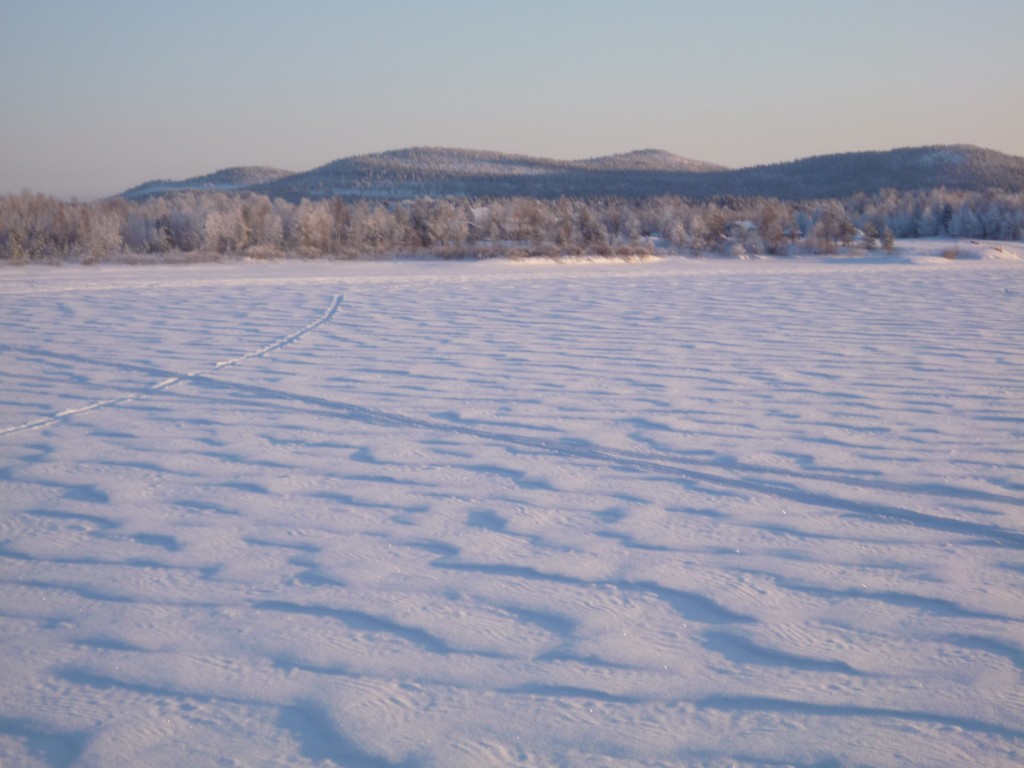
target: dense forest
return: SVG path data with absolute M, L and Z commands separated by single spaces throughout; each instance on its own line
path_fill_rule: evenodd
M 205 260 L 233 255 L 255 258 L 302 257 L 366 258 L 405 255 L 476 258 L 568 254 L 621 255 L 659 253 L 718 255 L 832 253 L 846 249 L 892 248 L 893 238 L 942 236 L 1020 241 L 1024 236 L 1024 193 L 999 191 L 975 192 L 940 188 L 922 192 L 883 191 L 836 200 L 802 201 L 724 197 L 698 201 L 671 196 L 638 199 L 426 198 L 393 202 L 334 198 L 296 203 L 255 193 L 185 192 L 135 201 L 120 198 L 93 202 L 67 202 L 29 192 L 0 198 L 0 260 L 6 263 Z

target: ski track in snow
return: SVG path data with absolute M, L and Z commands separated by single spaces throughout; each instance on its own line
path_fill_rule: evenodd
M 85 413 L 101 408 L 127 403 L 177 385 L 188 379 L 193 379 L 201 376 L 197 371 L 183 374 L 173 374 L 138 393 L 98 401 L 87 405 L 63 410 L 53 415 L 21 424 L 0 429 L 0 436 L 21 431 L 47 426 L 68 417 Z M 331 304 L 321 317 L 303 328 L 255 351 L 228 360 L 216 362 L 212 367 L 213 372 L 252 359 L 262 357 L 301 338 L 332 318 L 341 306 L 342 295 L 335 295 Z M 0 353 L 12 347 L 0 344 Z
M 309 264 L 5 271 L 0 277 L 0 424 L 0 545 L 0 764 L 7 766 L 208 765 L 473 766 L 496 765 L 1018 765 L 1024 757 L 1024 418 L 1024 266 L 986 263 L 848 264 L 670 262 L 637 265 Z M 328 306 L 308 324 L 308 307 Z

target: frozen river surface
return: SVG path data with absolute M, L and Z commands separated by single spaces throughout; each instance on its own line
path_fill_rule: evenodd
M 1009 260 L 948 261 L 923 257 L 897 263 L 776 261 L 613 264 L 301 263 L 0 270 L 0 764 L 7 766 L 666 766 L 1020 766 L 1024 759 L 1024 262 Z

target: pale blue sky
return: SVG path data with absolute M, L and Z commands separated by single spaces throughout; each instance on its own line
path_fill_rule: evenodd
M 652 147 L 736 167 L 824 153 L 943 143 L 970 143 L 1024 156 L 1024 0 L 717 0 L 553 0 L 416 2 L 399 0 L 0 0 L 0 194 L 26 189 L 85 198 L 114 193 L 152 178 L 182 178 L 235 165 L 258 164 L 303 171 L 344 156 L 417 145 L 456 146 L 572 159 Z

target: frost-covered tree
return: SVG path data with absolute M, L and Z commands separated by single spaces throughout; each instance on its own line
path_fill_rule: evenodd
M 242 214 L 248 236 L 248 247 L 258 250 L 261 254 L 268 254 L 275 253 L 282 248 L 284 240 L 284 228 L 282 218 L 271 201 L 266 196 L 256 196 L 245 201 L 242 207 Z
M 221 254 L 242 252 L 249 243 L 249 234 L 241 200 L 222 194 L 217 194 L 207 198 L 211 208 L 206 215 L 204 226 L 204 246 L 206 250 Z
M 602 223 L 587 203 L 579 203 L 575 222 L 578 240 L 585 249 L 595 249 L 608 244 L 608 234 Z
M 755 215 L 754 221 L 766 254 L 776 255 L 785 253 L 789 240 L 789 233 L 793 230 L 788 210 L 781 202 L 773 200 L 766 200 L 761 203 Z
M 891 228 L 887 225 L 883 227 L 881 235 L 881 244 L 883 249 L 890 253 L 895 249 L 894 234 Z
M 305 198 L 299 205 L 295 213 L 296 222 L 295 227 L 296 238 L 299 249 L 305 253 L 324 255 L 331 251 L 334 227 L 334 218 L 327 202 L 321 201 L 311 201 Z

